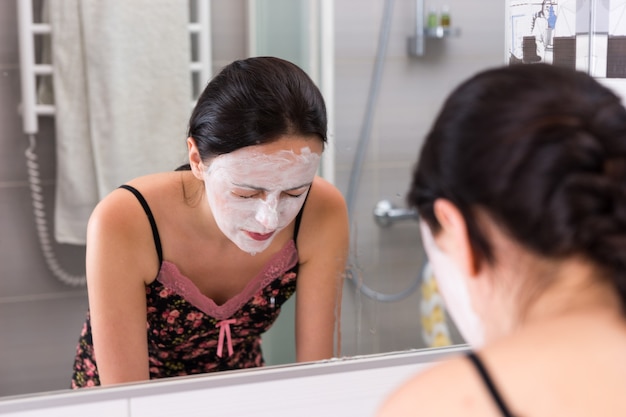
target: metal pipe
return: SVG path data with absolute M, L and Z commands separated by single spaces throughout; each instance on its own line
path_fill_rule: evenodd
M 320 7 L 320 16 L 319 23 L 321 26 L 320 33 L 321 37 L 320 42 L 320 88 L 326 104 L 328 123 L 327 129 L 328 133 L 328 142 L 325 150 L 322 156 L 323 160 L 322 165 L 322 176 L 333 185 L 336 181 L 335 161 L 336 157 L 335 114 L 335 102 L 334 95 L 335 87 L 334 83 L 335 77 L 334 71 L 335 65 L 335 60 L 334 53 L 335 49 L 334 28 L 334 0 L 321 0 Z
M 408 47 L 409 55 L 419 57 L 423 56 L 425 52 L 425 9 L 424 0 L 415 0 L 415 32 L 413 36 L 408 39 Z
M 424 26 L 425 18 L 425 9 L 424 0 L 416 0 L 416 3 L 415 7 L 416 11 L 416 15 L 415 36 L 418 37 L 423 37 L 425 28 Z
M 369 92 L 367 97 L 365 111 L 361 128 L 355 150 L 355 155 L 352 164 L 348 186 L 346 194 L 346 201 L 348 210 L 348 214 L 351 221 L 354 214 L 354 205 L 356 201 L 356 195 L 360 183 L 362 170 L 364 161 L 371 137 L 375 111 L 383 76 L 383 72 L 393 16 L 394 0 L 386 0 L 383 7 L 383 13 L 379 35 L 374 67 L 371 78 Z
M 381 227 L 389 227 L 396 222 L 400 221 L 409 220 L 418 221 L 418 215 L 417 211 L 413 209 L 399 208 L 395 207 L 389 200 L 381 200 L 376 205 L 373 212 L 375 222 Z
M 32 23 L 31 25 L 31 29 L 33 34 L 45 35 L 51 33 L 51 25 L 47 23 Z
M 18 0 L 18 14 L 20 69 L 21 90 L 22 94 L 21 101 L 21 110 L 23 122 L 23 129 L 26 134 L 36 134 L 38 131 L 38 122 L 36 110 L 36 87 L 35 64 L 35 55 L 34 40 L 32 28 L 33 24 L 33 13 L 31 0 Z
M 198 20 L 200 27 L 198 34 L 198 59 L 202 68 L 200 72 L 201 82 L 202 85 L 206 84 L 212 76 L 212 56 L 211 33 L 211 0 L 197 0 Z

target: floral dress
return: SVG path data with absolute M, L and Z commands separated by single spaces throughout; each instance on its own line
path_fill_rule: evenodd
M 298 257 L 295 241 L 291 240 L 275 255 L 255 278 L 249 282 L 242 292 L 221 305 L 217 305 L 213 300 L 203 295 L 190 279 L 183 275 L 173 263 L 163 260 L 156 225 L 146 203 L 144 207 L 151 222 L 161 265 L 157 278 L 146 287 L 147 315 L 147 331 L 150 379 L 152 379 L 262 366 L 264 362 L 261 350 L 261 335 L 269 329 L 278 316 L 281 306 L 295 292 L 296 284 Z M 71 386 L 77 388 L 100 385 L 96 358 L 93 347 L 90 319 L 88 312 L 77 346 Z M 300 213 L 296 222 L 296 231 L 299 224 Z

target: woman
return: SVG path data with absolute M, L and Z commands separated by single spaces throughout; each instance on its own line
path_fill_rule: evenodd
M 450 95 L 429 133 L 416 166 L 408 200 L 420 212 L 423 241 L 447 307 L 474 352 L 434 366 L 407 382 L 385 402 L 379 416 L 553 416 L 626 415 L 623 391 L 626 381 L 626 316 L 626 111 L 617 96 L 586 74 L 544 64 L 494 68 L 473 76 Z
M 296 360 L 313 361 L 332 357 L 348 243 L 348 223 L 345 202 L 337 189 L 316 175 L 326 138 L 327 122 L 323 97 L 308 76 L 298 66 L 277 58 L 261 57 L 232 62 L 207 85 L 191 115 L 187 142 L 189 163 L 184 169 L 137 178 L 111 193 L 95 209 L 88 224 L 87 269 L 90 313 L 82 332 L 76 358 L 72 387 L 85 387 L 258 366 L 263 364 L 260 335 L 271 326 L 284 302 L 296 291 Z

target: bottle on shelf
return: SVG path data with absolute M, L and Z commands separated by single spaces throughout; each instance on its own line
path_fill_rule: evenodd
M 450 14 L 450 9 L 448 5 L 443 5 L 441 9 L 440 20 L 440 26 L 444 28 L 449 28 L 451 23 Z
M 433 30 L 437 28 L 439 24 L 439 16 L 435 7 L 431 6 L 428 13 L 427 18 L 427 25 L 426 25 L 428 29 Z

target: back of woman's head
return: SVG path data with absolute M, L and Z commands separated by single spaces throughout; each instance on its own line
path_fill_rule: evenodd
M 622 299 L 626 301 L 626 111 L 617 96 L 586 74 L 545 64 L 533 65 L 517 65 L 483 71 L 460 85 L 447 100 L 426 139 L 414 175 L 408 199 L 436 234 L 439 226 L 433 212 L 434 199 L 446 198 L 458 207 L 466 221 L 471 242 L 475 252 L 490 262 L 494 260 L 493 250 L 476 220 L 477 209 L 487 214 L 510 236 L 532 252 L 554 258 L 581 256 L 591 260 L 614 279 Z
M 271 142 L 284 135 L 318 136 L 322 141 L 326 142 L 327 117 L 323 98 L 319 90 L 305 72 L 293 63 L 274 57 L 255 57 L 233 62 L 224 68 L 211 81 L 200 96 L 190 118 L 188 136 L 194 138 L 203 159 L 234 151 L 243 147 Z

